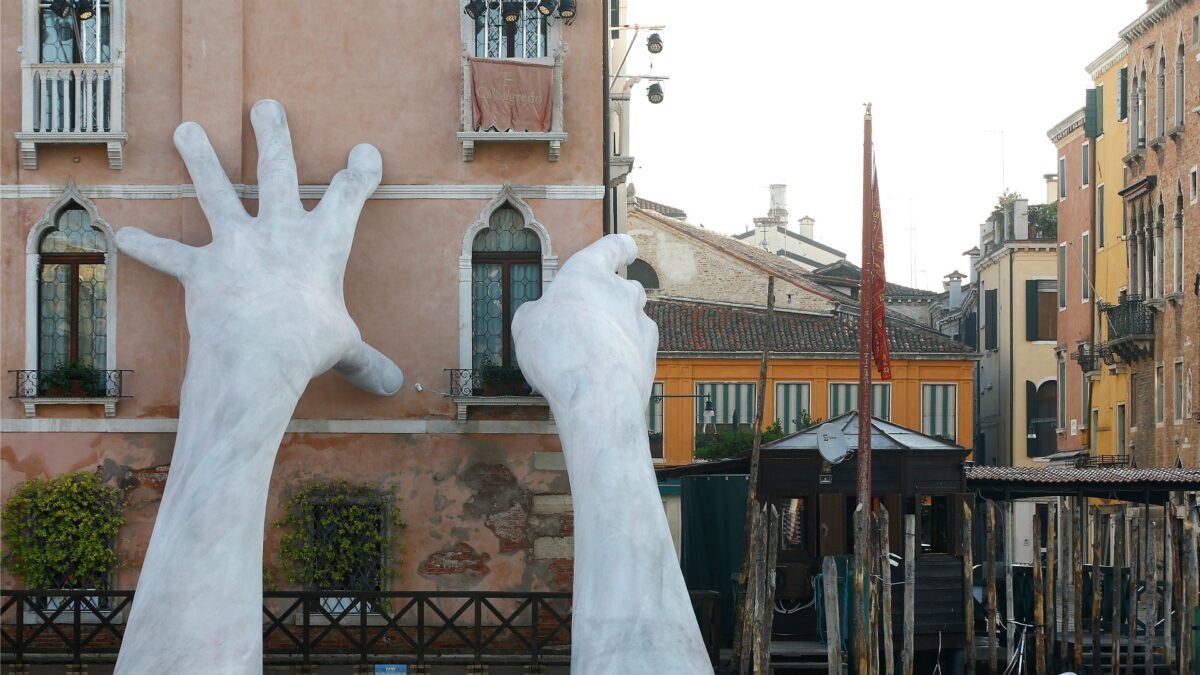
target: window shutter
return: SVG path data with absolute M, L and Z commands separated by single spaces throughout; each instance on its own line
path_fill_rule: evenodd
M 997 340 L 998 332 L 998 325 L 997 290 L 985 290 L 986 317 L 985 336 L 985 349 L 993 350 L 998 348 Z
M 1120 69 L 1118 80 L 1118 90 L 1117 94 L 1118 110 L 1118 119 L 1126 119 L 1128 112 L 1128 88 L 1127 84 L 1128 74 L 1128 67 Z
M 1028 428 L 1034 430 L 1036 436 L 1036 427 L 1032 424 L 1032 420 L 1036 419 L 1038 407 L 1037 402 L 1037 389 L 1033 382 L 1026 381 L 1027 422 Z M 1037 457 L 1037 438 L 1027 438 L 1027 456 L 1032 457 Z
M 1038 314 L 1039 280 L 1026 280 L 1025 284 L 1026 288 L 1026 340 L 1035 342 L 1038 338 Z
M 1105 123 L 1104 114 L 1104 93 L 1105 89 L 1103 85 L 1096 87 L 1096 128 L 1097 136 L 1103 135 Z
M 1098 133 L 1097 114 L 1097 90 L 1093 88 L 1085 90 L 1085 119 L 1084 124 L 1085 136 L 1089 138 L 1096 138 Z

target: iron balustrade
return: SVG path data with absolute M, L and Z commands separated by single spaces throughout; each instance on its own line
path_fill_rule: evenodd
M 31 398 L 130 398 L 123 393 L 124 375 L 133 370 L 95 370 L 90 372 L 86 378 L 75 380 L 75 384 L 67 384 L 65 388 L 58 381 L 56 369 L 42 369 L 40 370 L 13 370 L 8 372 L 15 374 L 15 393 L 11 398 L 22 399 Z
M 561 592 L 265 591 L 263 611 L 264 665 L 403 663 L 518 664 L 568 665 L 570 658 L 571 626 L 571 593 Z M 124 621 L 135 597 L 133 590 L 5 590 L 0 591 L 0 656 L 6 664 L 57 663 L 102 664 L 115 662 L 125 628 Z M 717 665 L 720 643 L 720 594 L 714 591 L 693 591 L 690 596 L 711 661 Z
M 1076 468 L 1124 468 L 1132 466 L 1130 456 L 1123 454 L 1111 455 L 1085 456 L 1077 458 L 1075 464 Z
M 444 369 L 449 375 L 449 395 L 453 397 L 527 396 L 539 396 L 527 382 L 519 368 L 495 367 L 486 367 L 475 369 Z
M 1143 297 L 1139 295 L 1128 295 L 1115 304 L 1102 307 L 1107 319 L 1109 341 L 1111 342 L 1127 338 L 1146 337 L 1152 338 L 1154 331 L 1153 311 L 1144 301 Z
M 1097 352 L 1091 344 L 1086 342 L 1079 344 L 1077 351 L 1070 354 L 1071 358 L 1076 361 L 1084 373 L 1090 372 L 1095 370 L 1097 357 Z

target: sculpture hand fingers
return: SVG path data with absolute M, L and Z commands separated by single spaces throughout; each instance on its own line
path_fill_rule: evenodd
M 136 227 L 124 227 L 116 233 L 116 241 L 120 251 L 160 271 L 178 278 L 182 280 L 189 274 L 198 249 L 173 240 L 152 235 Z
M 215 153 L 203 129 L 195 122 L 186 122 L 178 126 L 174 134 L 174 143 L 184 162 L 192 179 L 199 203 L 209 222 L 214 238 L 226 232 L 247 215 Z
M 360 144 L 351 149 L 346 168 L 336 174 L 316 210 L 333 221 L 335 227 L 340 229 L 348 227 L 353 229 L 357 223 L 359 214 L 365 202 L 378 186 L 382 177 L 382 159 L 380 153 L 374 146 L 367 144 Z
M 398 392 L 403 383 L 403 372 L 392 360 L 364 342 L 360 340 L 350 349 L 333 368 L 353 384 L 368 392 L 380 395 L 391 396 Z
M 258 151 L 259 217 L 269 217 L 274 214 L 293 212 L 303 209 L 299 201 L 298 181 L 291 138 L 284 109 L 278 102 L 268 99 L 258 101 L 253 107 L 250 116 L 255 132 Z
M 592 272 L 616 273 L 617 270 L 633 262 L 637 255 L 637 247 L 632 237 L 626 234 L 614 234 L 606 236 L 584 248 L 569 259 L 563 268 L 563 273 L 567 274 L 569 270 L 580 267 L 587 268 Z

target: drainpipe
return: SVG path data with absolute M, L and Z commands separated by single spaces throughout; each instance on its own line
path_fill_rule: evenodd
M 602 52 L 602 67 L 603 71 L 600 84 L 602 91 L 602 126 L 603 140 L 602 144 L 603 162 L 602 178 L 604 189 L 602 235 L 616 233 L 615 189 L 611 185 L 611 157 L 612 153 L 610 79 L 612 75 L 610 71 L 611 62 L 610 17 L 606 7 L 602 7 L 600 23 Z
M 1092 194 L 1090 199 L 1089 250 L 1085 252 L 1088 268 L 1087 278 L 1090 289 L 1089 345 L 1092 351 L 1092 363 L 1094 368 L 1098 357 L 1097 342 L 1098 333 L 1097 329 L 1099 300 L 1097 294 L 1094 276 L 1097 269 L 1094 252 L 1104 243 L 1097 241 L 1098 231 L 1096 224 L 1097 206 L 1096 181 L 1098 177 L 1096 169 L 1098 149 L 1096 139 L 1093 137 L 1089 154 L 1090 190 Z M 1088 385 L 1087 390 L 1087 420 L 1089 428 L 1089 455 L 1099 455 L 1100 450 L 1098 442 L 1099 421 L 1098 416 L 1093 429 L 1091 412 L 1094 399 L 1094 390 L 1095 382 L 1085 373 Z
M 1013 292 L 1016 249 L 1012 248 L 1009 252 L 1009 275 L 1008 279 L 1009 291 L 1009 332 L 1008 391 L 1006 397 L 1006 403 L 1008 407 L 1008 414 L 1009 426 L 1007 430 L 1009 454 L 1008 452 L 1008 466 L 1015 466 L 1015 435 L 1013 431 L 1013 425 L 1015 410 L 1013 399 L 1015 387 L 1015 367 L 1014 360 L 1015 356 L 1014 339 L 1015 335 L 1014 291 Z

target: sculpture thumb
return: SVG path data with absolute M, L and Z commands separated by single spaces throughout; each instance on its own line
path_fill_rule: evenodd
M 373 394 L 388 396 L 396 394 L 403 385 L 404 377 L 400 368 L 390 359 L 374 348 L 360 340 L 355 346 L 350 349 L 334 367 L 335 370 L 357 387 Z

